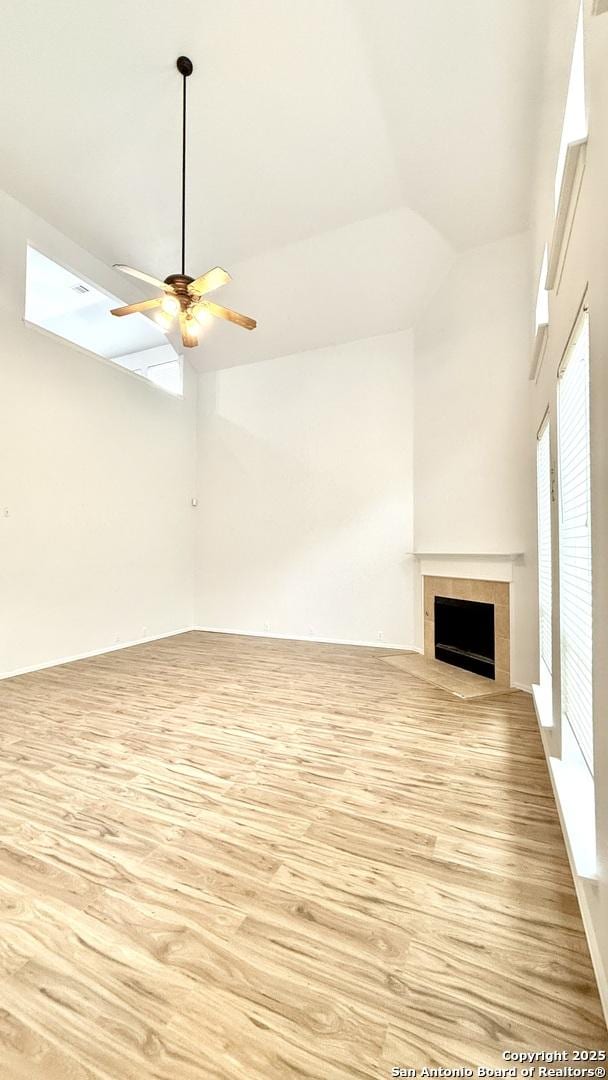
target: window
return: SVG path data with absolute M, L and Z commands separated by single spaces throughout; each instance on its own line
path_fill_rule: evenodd
M 569 144 L 584 138 L 587 134 L 586 108 L 585 101 L 584 56 L 583 23 L 583 8 L 582 3 L 579 11 L 567 96 L 555 181 L 555 207 L 558 205 L 562 182 L 567 148 Z
M 536 328 L 547 325 L 549 321 L 549 294 L 545 287 L 546 283 L 548 264 L 548 249 L 545 245 L 543 256 L 537 294 L 536 313 Z
M 164 341 L 162 345 L 129 354 L 124 354 L 120 359 L 120 365 L 145 378 L 167 392 L 177 396 L 181 395 L 183 391 L 183 374 L 182 359 L 176 355 L 172 347 L 168 342 Z
M 538 571 L 540 656 L 541 662 L 540 681 L 541 687 L 550 687 L 552 666 L 552 556 L 551 533 L 551 469 L 550 446 L 550 424 L 547 416 L 540 430 L 537 443 L 537 497 L 538 519 Z
M 181 366 L 178 359 L 158 364 L 149 366 L 146 373 L 148 379 L 158 386 L 170 393 L 178 395 L 182 393 L 182 381 Z
M 27 251 L 25 320 L 143 377 L 174 394 L 182 394 L 182 366 L 180 358 L 160 327 L 153 319 L 139 313 L 122 318 L 111 317 L 110 310 L 125 303 L 122 299 L 103 291 L 28 245 Z M 160 366 L 165 371 L 155 377 L 150 373 Z
M 572 736 L 589 770 L 593 773 L 592 654 L 592 595 L 590 479 L 589 379 L 589 344 L 588 317 L 584 314 L 561 367 L 558 395 L 559 534 L 560 632 L 562 716 L 569 731 L 564 730 L 564 737 Z

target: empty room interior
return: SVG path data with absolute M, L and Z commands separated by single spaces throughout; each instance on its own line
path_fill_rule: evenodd
M 0 1080 L 382 1080 L 389 1077 L 605 1077 L 608 1046 L 608 0 L 223 0 L 21 3 L 3 7 L 0 47 L 0 944 Z

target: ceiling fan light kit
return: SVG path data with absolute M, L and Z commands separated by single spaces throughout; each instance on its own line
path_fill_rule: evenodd
M 182 205 L 181 224 L 181 273 L 171 274 L 163 281 L 151 275 L 122 264 L 114 264 L 115 269 L 144 281 L 160 289 L 162 296 L 128 305 L 112 310 L 111 314 L 120 317 L 137 312 L 159 309 L 155 317 L 160 327 L 167 333 L 173 326 L 174 319 L 178 317 L 183 347 L 197 347 L 202 326 L 213 316 L 236 324 L 250 330 L 256 328 L 256 320 L 205 299 L 206 294 L 228 283 L 231 279 L 229 273 L 220 267 L 216 267 L 195 279 L 185 273 L 186 206 L 187 90 L 187 78 L 193 73 L 193 63 L 188 57 L 181 56 L 177 59 L 176 66 L 183 79 L 182 114 L 182 163 L 181 186 Z

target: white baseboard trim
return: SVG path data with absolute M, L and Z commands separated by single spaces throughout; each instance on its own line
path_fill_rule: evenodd
M 273 633 L 269 631 L 249 631 L 198 625 L 192 625 L 164 633 L 113 644 L 94 650 L 55 659 L 5 672 L 0 672 L 0 681 L 26 674 L 62 665 L 151 642 L 193 631 L 237 636 L 258 637 L 282 640 L 287 640 L 393 650 L 423 654 L 425 649 L 417 645 L 391 643 L 380 641 L 346 639 Z M 532 687 L 526 684 L 513 682 L 511 687 L 532 694 Z
M 533 691 L 531 685 L 517 682 L 513 681 L 510 686 L 514 689 L 517 689 L 530 695 L 532 695 Z
M 342 639 L 312 636 L 299 636 L 288 634 L 273 633 L 269 631 L 247 631 L 240 629 L 230 629 L 198 625 L 191 628 L 200 632 L 213 633 L 236 636 L 257 637 L 272 639 L 352 646 L 380 649 L 389 649 L 403 651 L 412 651 L 419 652 L 422 650 L 417 646 L 405 644 L 388 643 L 384 641 L 377 641 Z
M 98 656 L 143 644 L 149 643 L 193 631 L 198 627 L 188 626 L 160 634 L 113 644 L 97 649 L 65 657 L 58 658 L 33 665 L 24 667 L 6 672 L 0 673 L 0 680 L 9 679 L 21 675 L 35 672 Z

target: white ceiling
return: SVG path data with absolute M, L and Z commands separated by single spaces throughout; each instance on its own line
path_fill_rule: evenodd
M 213 296 L 221 303 L 256 315 L 259 327 L 252 333 L 214 319 L 206 325 L 200 348 L 192 351 L 194 362 L 201 368 L 230 366 L 396 331 L 412 326 L 419 311 L 451 263 L 453 255 L 445 241 L 425 220 L 406 207 L 379 215 L 237 263 L 233 268 L 234 281 Z
M 232 272 L 236 283 L 222 292 L 222 301 L 258 316 L 259 328 L 252 336 L 214 323 L 212 344 L 194 352 L 203 366 L 216 366 L 407 326 L 428 293 L 429 279 L 451 252 L 516 232 L 528 225 L 537 101 L 540 95 L 543 18 L 548 0 L 306 0 L 224 0 L 221 5 L 191 0 L 168 6 L 164 0 L 56 0 L 51 4 L 24 0 L 4 6 L 0 47 L 0 93 L 7 104 L 0 117 L 0 185 L 105 262 L 127 262 L 162 277 L 179 269 L 179 118 L 181 83 L 174 66 L 175 56 L 186 51 L 196 64 L 190 81 L 189 272 L 196 274 L 219 262 Z

